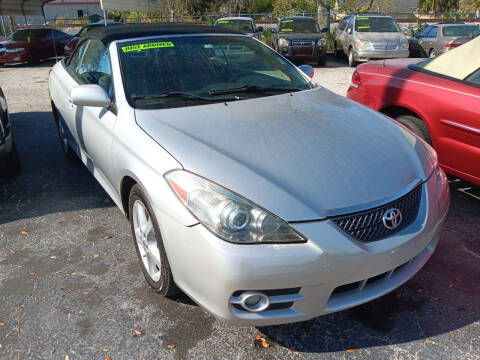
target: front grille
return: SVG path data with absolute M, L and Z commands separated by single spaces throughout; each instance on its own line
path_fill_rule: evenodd
M 383 45 L 379 45 L 373 44 L 374 49 L 377 50 L 392 50 L 396 49 L 398 45 L 393 44 Z
M 417 217 L 419 210 L 422 191 L 422 185 L 420 185 L 412 191 L 397 200 L 376 208 L 369 210 L 352 214 L 339 216 L 332 219 L 341 229 L 349 234 L 357 240 L 366 243 L 376 241 L 392 235 L 402 230 L 414 222 Z M 388 229 L 383 222 L 383 217 L 386 211 L 393 208 L 399 209 L 402 214 L 402 221 L 396 229 Z
M 293 40 L 292 43 L 293 46 L 313 46 L 315 45 L 315 41 L 307 40 Z

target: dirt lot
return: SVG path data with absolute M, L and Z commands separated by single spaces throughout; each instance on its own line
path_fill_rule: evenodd
M 281 326 L 234 328 L 219 322 L 183 295 L 171 300 L 160 298 L 146 285 L 137 261 L 127 221 L 83 165 L 67 163 L 61 152 L 49 105 L 47 77 L 52 62 L 35 67 L 19 65 L 0 69 L 0 83 L 6 94 L 23 167 L 22 175 L 13 180 L 0 180 L 0 359 L 67 359 L 120 359 L 192 358 L 253 359 L 480 359 L 480 198 L 467 193 L 480 193 L 479 189 L 460 182 L 451 182 L 452 204 L 439 246 L 431 260 L 417 276 L 393 293 L 363 306 L 300 323 Z M 316 81 L 343 96 L 346 92 L 352 71 L 339 62 L 329 61 L 328 68 L 317 69 Z M 272 346 L 264 348 L 255 338 L 256 334 L 262 336 Z

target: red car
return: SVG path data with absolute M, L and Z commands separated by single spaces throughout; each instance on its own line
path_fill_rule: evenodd
M 72 36 L 55 29 L 40 28 L 38 29 L 26 29 L 16 31 L 0 42 L 0 66 L 9 63 L 37 63 L 42 60 L 62 55 L 65 44 L 71 40 Z
M 452 51 L 434 59 L 400 59 L 370 62 L 359 66 L 353 75 L 351 85 L 348 91 L 349 98 L 394 118 L 433 146 L 437 151 L 440 163 L 446 172 L 480 186 L 480 38 L 476 38 Z
M 85 35 L 88 31 L 96 27 L 103 26 L 119 25 L 123 25 L 123 23 L 117 22 L 107 22 L 105 25 L 105 22 L 98 22 L 96 23 L 91 23 L 86 25 L 82 27 L 78 33 L 70 40 L 70 42 L 65 45 L 64 50 L 64 55 L 66 56 L 70 56 L 73 52 L 81 37 Z

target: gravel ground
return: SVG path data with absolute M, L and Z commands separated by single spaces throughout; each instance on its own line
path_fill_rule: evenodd
M 85 168 L 79 163 L 70 164 L 63 158 L 49 106 L 47 77 L 51 62 L 36 67 L 14 66 L 0 69 L 0 83 L 6 94 L 23 167 L 22 175 L 12 180 L 0 180 L 0 359 L 79 359 L 154 359 L 158 358 L 235 359 L 468 359 L 480 359 L 480 204 L 479 189 L 460 182 L 451 182 L 452 204 L 438 249 L 423 270 L 404 286 L 384 297 L 363 306 L 300 323 L 281 326 L 234 328 L 219 322 L 183 295 L 172 300 L 160 298 L 146 285 L 137 262 L 128 222 Z M 339 62 L 329 61 L 328 68 L 317 69 L 315 81 L 340 94 L 345 95 L 352 71 Z M 255 339 L 256 334 L 262 336 L 271 346 L 263 348 Z

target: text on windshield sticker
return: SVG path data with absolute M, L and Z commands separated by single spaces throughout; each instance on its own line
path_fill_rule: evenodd
M 156 42 L 152 43 L 148 43 L 132 45 L 122 47 L 122 50 L 124 53 L 129 52 L 140 51 L 152 49 L 163 48 L 169 48 L 174 47 L 174 46 L 173 42 Z

